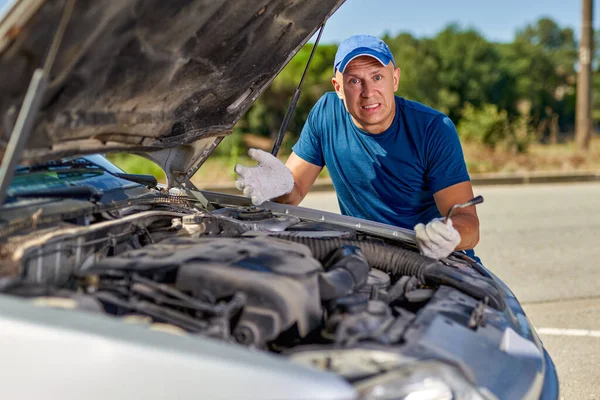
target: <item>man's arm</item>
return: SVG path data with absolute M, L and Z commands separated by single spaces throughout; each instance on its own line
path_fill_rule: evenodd
M 427 161 L 427 174 L 426 178 L 430 186 L 434 191 L 434 200 L 441 215 L 445 216 L 453 205 L 469 201 L 474 197 L 459 137 L 453 122 L 446 116 L 436 118 L 429 124 L 425 136 L 426 140 L 425 157 Z M 427 223 L 420 223 L 415 226 L 417 245 L 422 254 L 437 259 L 447 257 L 452 251 L 471 249 L 479 242 L 479 222 L 475 208 L 471 207 L 457 210 L 451 219 L 445 222 L 439 219 L 435 218 Z
M 294 180 L 294 185 L 292 191 L 287 194 L 274 199 L 274 201 L 285 204 L 298 205 L 304 198 L 314 183 L 322 169 L 322 167 L 312 164 L 304 160 L 292 152 L 285 165 L 292 173 Z
M 475 206 L 460 209 L 456 209 L 451 218 L 453 226 L 460 234 L 461 240 L 456 250 L 472 249 L 478 244 L 480 235 L 479 232 L 479 220 Z M 451 207 L 455 204 L 467 202 L 474 197 L 471 182 L 462 182 L 443 189 L 434 194 L 434 198 L 437 206 L 442 216 L 446 215 Z

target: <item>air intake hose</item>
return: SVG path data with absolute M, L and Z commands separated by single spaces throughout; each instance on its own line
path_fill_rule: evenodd
M 367 260 L 358 247 L 345 245 L 333 251 L 328 263 L 324 265 L 326 272 L 319 275 L 319 282 L 321 297 L 322 300 L 329 300 L 339 298 L 350 294 L 362 286 L 367 282 L 370 269 Z
M 429 264 L 436 264 L 437 261 L 423 256 L 417 253 L 402 249 L 398 249 L 384 244 L 374 242 L 337 238 L 320 238 L 297 236 L 292 236 L 273 234 L 272 236 L 291 241 L 303 244 L 310 248 L 315 258 L 322 262 L 326 260 L 333 251 L 343 246 L 354 246 L 360 248 L 369 263 L 370 267 L 379 269 L 390 274 L 396 278 L 403 276 L 414 276 L 423 281 L 423 272 Z
M 376 242 L 337 238 L 320 238 L 296 236 L 279 235 L 275 232 L 272 236 L 302 244 L 310 248 L 314 257 L 323 263 L 333 251 L 343 246 L 355 246 L 361 249 L 368 262 L 370 267 L 378 269 L 390 274 L 395 279 L 405 276 L 414 276 L 422 282 L 433 285 L 447 285 L 458 289 L 479 300 L 488 300 L 490 306 L 500 310 L 505 308 L 504 299 L 500 291 L 493 281 L 484 277 L 478 277 L 462 273 L 435 260 L 412 251 Z

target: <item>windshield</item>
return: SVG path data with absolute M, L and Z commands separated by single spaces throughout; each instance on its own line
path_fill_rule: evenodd
M 82 186 L 88 186 L 104 191 L 127 188 L 140 185 L 112 174 L 124 172 L 99 155 L 67 159 L 31 166 L 18 166 L 8 191 L 8 202 L 14 202 L 20 193 L 29 193 L 53 189 Z

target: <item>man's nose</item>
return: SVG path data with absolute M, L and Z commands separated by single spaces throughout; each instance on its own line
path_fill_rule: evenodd
M 363 82 L 362 94 L 361 92 L 362 97 L 367 98 L 371 97 L 373 95 L 374 91 L 374 87 L 370 83 L 366 82 L 364 84 Z

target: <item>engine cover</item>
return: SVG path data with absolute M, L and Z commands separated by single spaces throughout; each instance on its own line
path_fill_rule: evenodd
M 304 245 L 269 237 L 242 238 L 188 237 L 174 237 L 110 259 L 110 266 L 135 270 L 137 266 L 145 271 L 171 265 L 177 269 L 174 285 L 176 289 L 197 298 L 206 298 L 207 293 L 216 300 L 228 300 L 237 292 L 242 292 L 248 297 L 238 321 L 232 324 L 234 339 L 243 344 L 261 346 L 277 337 L 283 332 L 291 328 L 297 330 L 293 333 L 303 338 L 322 323 L 322 309 L 320 300 L 318 274 L 324 270 L 319 261 L 313 258 L 309 249 Z

